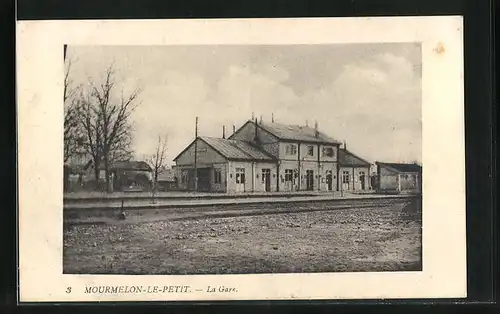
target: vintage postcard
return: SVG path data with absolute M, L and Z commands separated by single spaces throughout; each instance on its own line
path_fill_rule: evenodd
M 21 302 L 150 301 L 422 298 L 466 297 L 466 278 L 463 47 L 463 22 L 460 16 L 410 17 L 283 19 L 67 21 L 27 21 L 18 23 L 17 77 L 19 136 L 19 298 Z

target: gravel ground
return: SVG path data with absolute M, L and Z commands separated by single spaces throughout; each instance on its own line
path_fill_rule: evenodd
M 168 220 L 130 223 L 80 225 L 66 226 L 64 232 L 64 273 L 95 274 L 201 274 L 256 273 L 374 271 L 421 271 L 421 213 L 414 200 L 380 207 L 358 208 L 266 215 L 217 218 L 213 217 L 182 220 Z

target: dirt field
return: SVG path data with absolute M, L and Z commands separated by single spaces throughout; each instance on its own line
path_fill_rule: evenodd
M 302 272 L 389 271 L 412 271 L 421 270 L 421 212 L 415 199 L 374 207 L 339 209 L 321 211 L 282 213 L 267 215 L 224 217 L 190 217 L 173 220 L 121 222 L 115 223 L 65 226 L 64 237 L 64 273 L 97 274 L 204 274 Z

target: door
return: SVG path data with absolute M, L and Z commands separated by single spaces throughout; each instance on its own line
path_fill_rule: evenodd
M 197 169 L 198 177 L 198 185 L 197 187 L 198 191 L 205 192 L 210 192 L 211 188 L 210 179 L 210 168 L 199 168 Z
M 194 182 L 195 180 L 194 169 L 188 169 L 182 171 L 181 180 L 181 182 L 183 189 L 194 190 Z
M 245 168 L 236 168 L 235 183 L 236 184 L 235 188 L 236 192 L 244 192 L 245 190 Z
M 349 186 L 350 180 L 349 171 L 343 171 L 342 174 L 342 190 L 349 190 Z
M 292 169 L 285 169 L 284 186 L 284 190 L 287 191 L 292 191 L 294 183 L 294 173 Z
M 306 170 L 306 189 L 309 190 L 313 190 L 313 184 L 314 180 L 313 175 L 313 170 Z
M 271 188 L 271 184 L 270 169 L 262 169 L 262 183 L 264 184 L 265 190 L 266 192 L 270 192 Z
M 364 172 L 360 172 L 359 174 L 359 178 L 361 187 L 361 190 L 365 190 L 365 174 Z
M 332 172 L 331 170 L 327 170 L 326 173 L 326 179 L 327 189 L 328 191 L 332 191 L 333 187 L 333 183 Z

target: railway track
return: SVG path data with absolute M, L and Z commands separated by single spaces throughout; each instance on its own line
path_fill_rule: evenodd
M 299 201 L 293 200 L 285 202 L 268 202 L 244 204 L 212 204 L 204 206 L 190 206 L 162 208 L 140 208 L 124 209 L 126 220 L 123 222 L 170 220 L 187 220 L 207 218 L 211 217 L 218 218 L 241 216 L 246 216 L 280 214 L 303 212 L 336 210 L 354 208 L 368 208 L 389 206 L 397 204 L 411 203 L 420 201 L 419 197 L 403 197 L 399 198 L 394 197 L 390 198 L 360 199 L 347 199 Z M 122 211 L 118 208 L 95 208 L 80 210 L 76 208 L 64 208 L 64 219 L 65 223 L 78 223 L 89 222 L 116 223 Z

